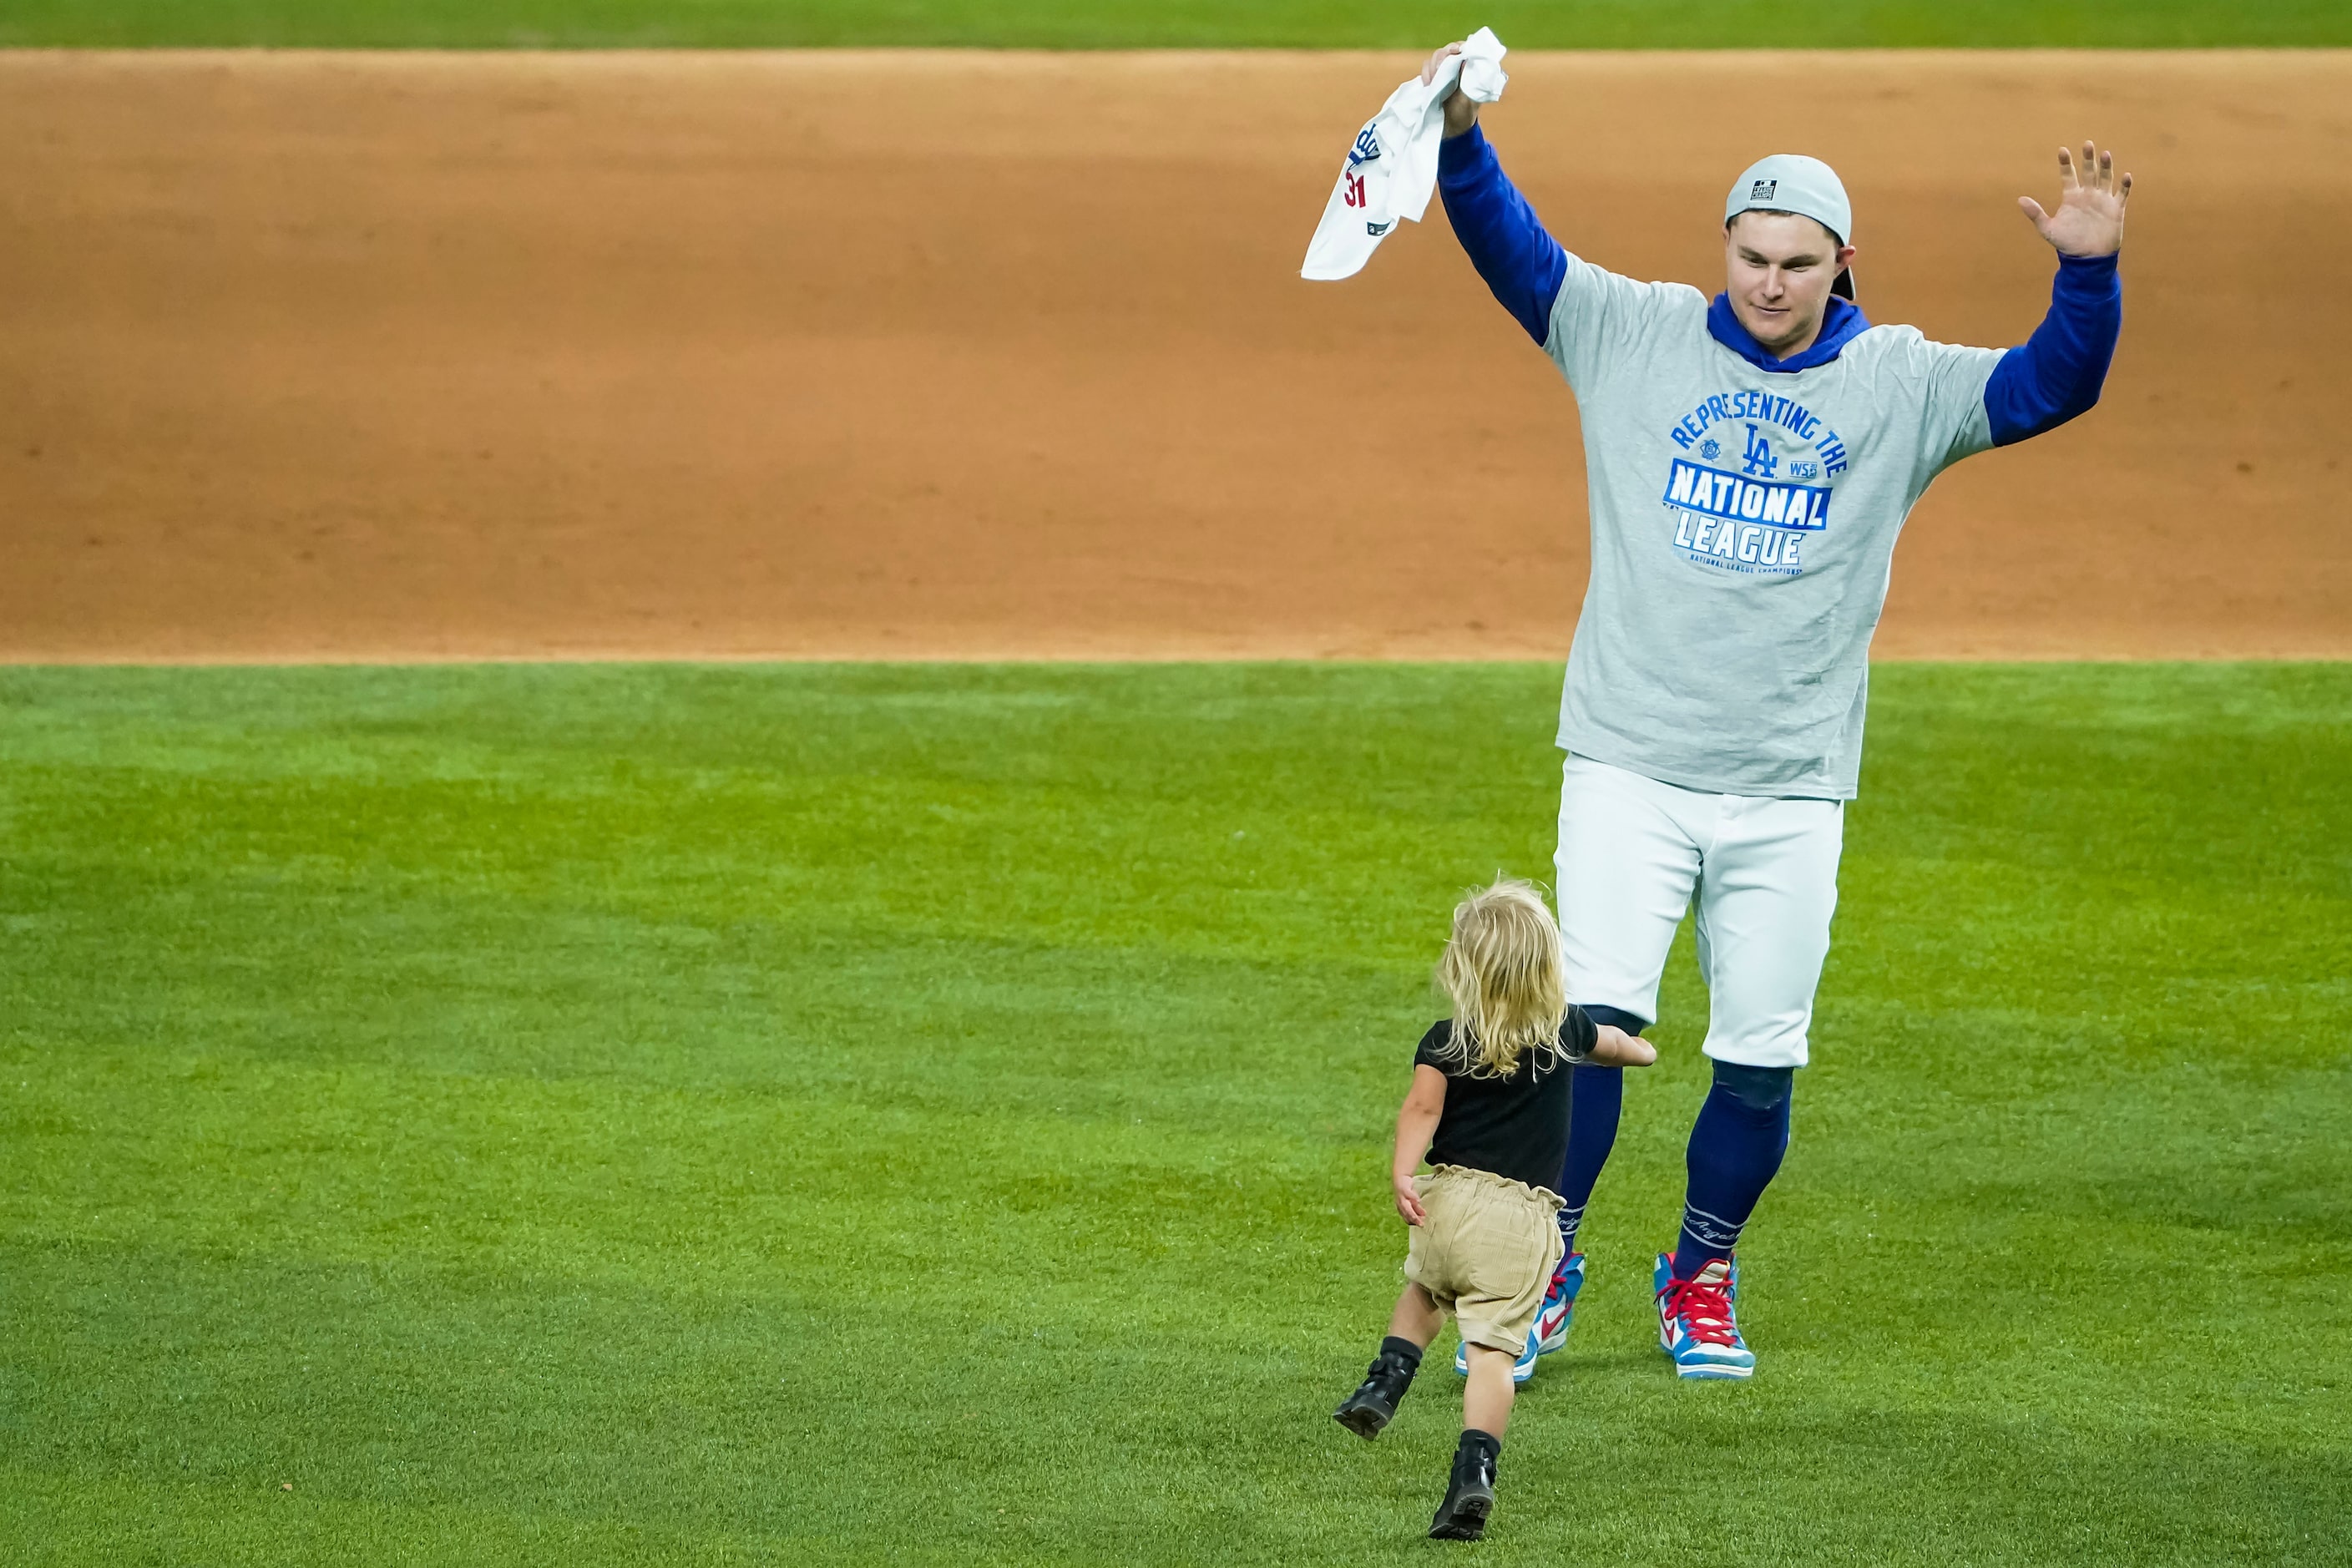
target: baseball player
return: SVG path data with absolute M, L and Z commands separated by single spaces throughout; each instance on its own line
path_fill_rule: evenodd
M 1748 1378 L 1756 1363 L 1738 1327 L 1736 1244 L 1787 1147 L 1794 1071 L 1806 1063 L 1814 993 L 1829 945 L 1845 802 L 1856 795 L 1870 639 L 1881 612 L 1896 533 L 1932 479 L 1959 458 L 2053 430 L 2095 404 L 2120 331 L 2118 258 L 2130 183 L 2108 153 L 2060 151 L 2058 206 L 2020 205 L 2059 259 L 2050 311 L 2024 345 L 2004 351 L 1937 344 L 1911 327 L 1873 325 L 1854 297 L 1852 205 L 1835 173 L 1814 158 L 1776 153 L 1738 174 L 1724 206 L 1727 288 L 1711 300 L 1685 284 L 1635 282 L 1569 254 L 1540 225 L 1477 124 L 1480 105 L 1459 94 L 1446 101 L 1438 187 L 1457 238 L 1495 296 L 1561 370 L 1580 408 L 1590 482 L 1591 574 L 1567 668 L 1558 742 L 1566 753 L 1557 857 L 1558 902 L 1570 999 L 1596 1022 L 1638 1034 L 1656 1019 L 1659 981 L 1675 930 L 1694 900 L 1714 1079 L 1688 1141 L 1686 1198 L 1676 1247 L 1657 1257 L 1653 1281 L 1662 1344 L 1683 1378 Z M 1564 1248 L 1521 1364 L 1563 1343 L 1585 1268 L 1577 1229 L 1618 1130 L 1622 1069 L 1588 1064 L 1575 1068 L 1571 1134 L 1559 1184 Z

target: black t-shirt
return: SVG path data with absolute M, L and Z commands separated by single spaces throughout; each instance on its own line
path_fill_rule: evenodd
M 1556 1193 L 1569 1142 L 1572 1065 L 1589 1058 L 1598 1033 L 1582 1010 L 1570 1006 L 1560 1028 L 1560 1055 L 1527 1051 L 1510 1078 L 1468 1077 L 1466 1064 L 1445 1057 L 1453 1027 L 1451 1019 L 1438 1021 L 1423 1037 L 1414 1056 L 1415 1065 L 1431 1065 L 1447 1077 L 1445 1100 L 1427 1157 L 1429 1163 L 1480 1170 Z

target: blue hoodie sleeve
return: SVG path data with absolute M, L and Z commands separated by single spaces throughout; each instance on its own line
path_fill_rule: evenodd
M 2025 345 L 2010 350 L 1997 364 L 1986 386 L 1984 399 L 1993 444 L 2005 447 L 2051 430 L 2091 408 L 2097 402 L 2120 332 L 2122 302 L 2117 255 L 2080 258 L 2061 255 L 2049 312 Z
M 1565 250 L 1546 232 L 1529 205 L 1507 177 L 1482 129 L 1475 125 L 1467 133 L 1444 141 L 1440 146 L 1438 184 L 1451 225 L 1472 263 L 1496 297 L 1541 347 L 1549 342 L 1550 316 L 1567 270 Z

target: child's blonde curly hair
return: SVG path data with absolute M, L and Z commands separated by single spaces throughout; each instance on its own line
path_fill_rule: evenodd
M 1565 983 L 1559 932 L 1554 916 L 1537 888 L 1525 880 L 1499 877 L 1490 887 L 1472 893 L 1454 910 L 1452 933 L 1436 970 L 1436 981 L 1453 1001 L 1453 1027 L 1447 1049 L 1475 1077 L 1509 1078 L 1528 1052 L 1556 1054 L 1566 1009 Z

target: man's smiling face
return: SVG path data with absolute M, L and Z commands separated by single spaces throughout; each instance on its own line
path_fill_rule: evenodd
M 1811 346 L 1818 334 L 1833 282 L 1856 253 L 1815 219 L 1787 213 L 1753 210 L 1738 214 L 1726 230 L 1727 293 L 1735 315 L 1752 337 L 1775 358 L 1786 358 Z

